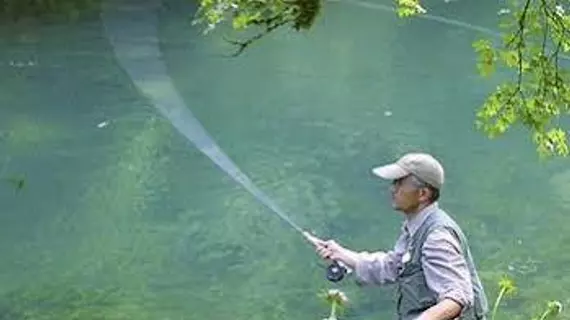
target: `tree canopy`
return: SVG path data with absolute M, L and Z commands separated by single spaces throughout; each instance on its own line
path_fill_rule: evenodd
M 561 59 L 570 59 L 563 54 L 570 51 L 570 16 L 565 12 L 563 4 L 554 0 L 514 0 L 504 10 L 503 19 L 499 26 L 503 39 L 498 45 L 489 39 L 481 39 L 474 42 L 473 46 L 478 56 L 478 70 L 483 77 L 490 77 L 497 68 L 506 68 L 514 73 L 512 79 L 499 84 L 479 108 L 475 122 L 478 128 L 490 138 L 498 137 L 515 125 L 522 125 L 527 128 L 540 156 L 566 156 L 570 153 L 568 142 L 568 131 L 564 129 L 563 122 L 570 112 L 570 80 L 567 69 L 562 66 Z M 250 44 L 277 29 L 288 26 L 297 31 L 310 29 L 319 15 L 323 2 L 319 0 L 200 0 L 200 6 L 193 23 L 205 26 L 206 33 L 222 23 L 230 23 L 233 29 L 240 31 L 257 29 L 258 33 L 243 41 L 232 41 L 236 46 L 235 56 L 241 54 Z M 419 0 L 396 0 L 396 13 L 403 18 L 412 18 L 427 12 L 422 6 Z

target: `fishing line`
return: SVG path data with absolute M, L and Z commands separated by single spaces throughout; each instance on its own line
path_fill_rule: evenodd
M 435 21 L 450 25 L 452 25 L 467 29 L 484 33 L 497 37 L 501 37 L 501 34 L 491 29 L 471 24 L 461 21 L 440 16 L 433 15 L 426 13 L 420 14 L 413 18 L 417 18 Z M 329 0 L 327 1 L 347 4 L 360 7 L 389 12 L 397 12 L 397 9 L 392 6 L 390 6 L 378 3 L 374 3 L 360 0 Z
M 129 75 L 141 93 L 151 100 L 153 104 L 171 123 L 175 128 L 218 166 L 291 227 L 310 241 L 317 241 L 308 236 L 301 227 L 291 220 L 279 206 L 253 183 L 223 151 L 212 138 L 186 105 L 175 88 L 164 64 L 159 46 L 156 11 L 161 7 L 161 0 L 121 0 L 121 2 L 108 0 L 104 5 L 101 13 L 104 27 L 117 59 L 120 64 Z M 428 14 L 421 14 L 420 18 L 436 21 L 496 36 L 501 35 L 490 29 L 460 21 Z M 390 6 L 357 0 L 328 0 L 379 10 L 394 12 L 396 10 Z M 339 281 L 349 269 L 337 262 L 333 262 L 329 267 L 327 277 L 332 281 Z
M 277 214 L 295 230 L 302 233 L 302 229 L 290 219 L 284 213 L 271 199 L 255 186 L 251 180 L 238 168 L 209 135 L 197 119 L 186 106 L 171 82 L 171 78 L 167 74 L 166 67 L 162 61 L 156 33 L 156 18 L 152 11 L 142 5 L 136 8 L 137 1 L 131 1 L 134 6 L 130 9 L 124 6 L 122 15 L 120 11 L 113 12 L 105 11 L 105 26 L 119 62 L 129 74 L 137 86 L 153 103 L 157 108 L 175 127 L 182 134 L 224 171 Z M 112 6 L 116 7 L 118 5 L 115 1 Z
M 129 0 L 115 1 L 110 0 L 103 5 L 102 18 L 105 30 L 119 63 L 129 75 L 141 93 L 151 100 L 153 104 L 172 124 L 175 128 L 218 166 L 262 203 L 270 209 L 292 228 L 303 235 L 308 240 L 312 242 L 318 241 L 308 234 L 285 214 L 283 210 L 254 184 L 222 150 L 208 133 L 186 105 L 174 87 L 172 80 L 162 59 L 157 32 L 157 17 L 156 13 L 161 4 L 161 0 Z M 351 271 L 339 262 L 334 261 L 327 269 L 327 279 L 334 282 L 342 280 L 345 274 Z
M 491 29 L 485 27 L 472 24 L 462 21 L 441 16 L 424 13 L 413 17 L 416 18 L 434 21 L 449 25 L 457 26 L 466 29 L 490 35 L 499 38 L 503 37 L 501 33 Z M 329 0 L 327 1 L 346 4 L 360 7 L 383 11 L 396 13 L 397 9 L 392 6 L 390 6 L 378 3 L 374 3 L 360 0 Z M 557 56 L 563 59 L 570 60 L 570 56 L 560 54 Z
M 156 11 L 160 6 L 160 0 L 147 0 L 143 1 L 135 0 L 122 0 L 120 5 L 117 1 L 110 1 L 103 4 L 102 16 L 105 29 L 116 56 L 121 65 L 130 76 L 141 93 L 148 97 L 159 111 L 171 122 L 174 127 L 217 165 L 296 231 L 305 235 L 303 229 L 294 222 L 265 194 L 259 189 L 255 185 L 219 147 L 188 108 L 172 84 L 171 79 L 161 58 L 161 54 L 158 44 Z M 419 18 L 435 21 L 499 37 L 501 34 L 490 29 L 460 21 L 430 14 L 421 14 Z M 327 269 L 327 279 L 334 282 L 342 280 L 345 274 L 352 271 L 335 261 Z M 367 8 L 392 12 L 396 11 L 393 7 L 359 0 L 328 0 Z M 363 315 L 355 315 L 350 318 L 360 317 Z M 567 59 L 570 57 L 559 55 Z

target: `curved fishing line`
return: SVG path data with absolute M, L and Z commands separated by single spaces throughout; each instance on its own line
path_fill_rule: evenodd
M 417 18 L 435 21 L 450 25 L 452 25 L 467 29 L 484 33 L 494 36 L 499 37 L 502 35 L 500 33 L 491 29 L 476 25 L 470 24 L 466 22 L 425 13 L 426 14 L 421 14 L 413 18 Z M 396 8 L 392 6 L 376 3 L 369 2 L 360 0 L 329 0 L 327 1 L 347 4 L 365 8 L 384 11 L 389 12 L 397 12 Z
M 426 14 L 421 14 L 415 17 L 416 18 L 434 21 L 449 25 L 451 25 L 478 32 L 484 33 L 501 39 L 502 35 L 500 32 L 485 27 L 472 24 L 462 21 L 441 16 L 424 13 Z M 396 8 L 391 6 L 378 3 L 374 3 L 361 0 L 329 0 L 327 1 L 346 4 L 360 7 L 389 12 L 397 12 Z M 560 54 L 557 56 L 566 60 L 570 60 L 570 56 Z
M 107 35 L 120 64 L 133 80 L 139 91 L 149 99 L 153 104 L 172 124 L 175 128 L 218 166 L 294 229 L 303 234 L 302 229 L 287 216 L 270 198 L 259 189 L 255 185 L 222 150 L 216 143 L 189 109 L 175 88 L 164 64 L 159 46 L 156 13 L 161 4 L 160 0 L 110 0 L 103 4 L 101 16 Z

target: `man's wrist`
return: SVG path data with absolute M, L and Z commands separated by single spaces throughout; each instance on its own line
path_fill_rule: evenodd
M 358 253 L 348 249 L 344 249 L 340 252 L 338 261 L 339 260 L 349 267 L 353 269 L 355 268 L 358 262 Z
M 454 300 L 450 299 L 444 299 L 437 304 L 422 313 L 416 320 L 439 320 L 454 319 L 460 315 L 462 310 L 462 306 Z

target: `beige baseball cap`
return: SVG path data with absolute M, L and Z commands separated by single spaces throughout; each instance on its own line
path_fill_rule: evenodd
M 444 183 L 444 170 L 440 162 L 430 155 L 425 153 L 408 153 L 400 158 L 394 163 L 389 164 L 373 168 L 372 171 L 376 176 L 389 180 L 394 180 L 402 178 L 410 174 L 414 175 L 436 188 L 441 189 Z

